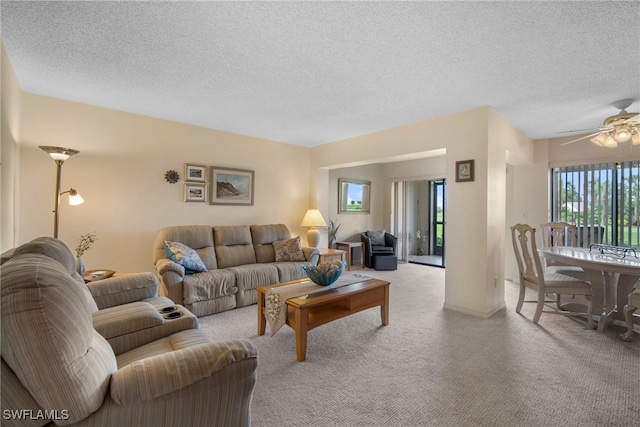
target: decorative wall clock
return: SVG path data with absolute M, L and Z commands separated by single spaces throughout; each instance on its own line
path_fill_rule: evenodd
M 165 174 L 165 180 L 170 183 L 175 183 L 179 181 L 180 180 L 180 176 L 178 172 L 174 170 L 168 170 Z

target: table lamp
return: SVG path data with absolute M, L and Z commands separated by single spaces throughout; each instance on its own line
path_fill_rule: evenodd
M 327 225 L 321 214 L 319 210 L 315 209 L 309 209 L 306 213 L 301 223 L 301 227 L 310 227 L 307 233 L 307 237 L 308 245 L 314 248 L 318 248 L 320 241 L 320 233 L 317 227 L 326 227 Z

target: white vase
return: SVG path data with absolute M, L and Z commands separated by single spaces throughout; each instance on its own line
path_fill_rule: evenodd
M 76 260 L 76 270 L 79 275 L 84 278 L 85 272 L 85 266 L 84 261 L 81 257 L 77 257 Z

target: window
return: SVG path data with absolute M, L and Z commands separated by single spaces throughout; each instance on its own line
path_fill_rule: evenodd
M 578 228 L 578 243 L 582 246 L 588 246 L 592 243 L 598 243 L 637 248 L 640 240 L 640 162 L 636 161 L 609 163 L 551 168 L 551 218 L 555 221 L 563 221 L 575 224 Z

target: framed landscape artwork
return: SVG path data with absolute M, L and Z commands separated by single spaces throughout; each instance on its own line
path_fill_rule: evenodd
M 246 170 L 213 166 L 211 168 L 211 191 L 210 204 L 215 205 L 240 205 L 253 206 L 254 202 L 254 180 L 255 172 L 251 170 Z
M 189 182 L 206 182 L 206 166 L 189 164 L 185 164 L 184 179 Z
M 338 214 L 370 214 L 370 192 L 371 182 L 369 181 L 341 178 L 339 180 L 339 195 Z
M 207 184 L 185 183 L 184 186 L 184 202 L 207 202 Z

